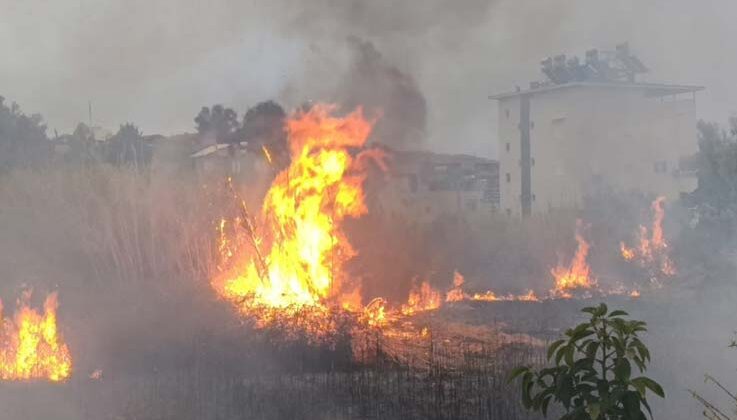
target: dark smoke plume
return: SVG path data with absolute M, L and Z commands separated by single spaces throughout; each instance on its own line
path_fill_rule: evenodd
M 385 59 L 372 43 L 355 37 L 348 37 L 348 43 L 353 53 L 353 62 L 338 87 L 335 99 L 347 109 L 363 106 L 369 113 L 379 111 L 380 117 L 373 132 L 373 140 L 399 148 L 416 148 L 423 142 L 426 128 L 427 110 L 426 100 L 412 76 L 408 75 L 389 63 Z

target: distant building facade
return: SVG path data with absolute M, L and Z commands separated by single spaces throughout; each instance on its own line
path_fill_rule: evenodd
M 373 198 L 371 212 L 380 212 L 383 216 L 399 218 L 420 222 L 430 222 L 444 215 L 461 216 L 483 216 L 496 212 L 499 207 L 499 166 L 497 161 L 474 156 L 443 154 L 421 151 L 398 151 L 386 149 L 387 172 L 379 172 L 368 181 Z M 190 156 L 197 174 L 204 179 L 216 179 L 228 176 L 239 182 L 253 186 L 267 186 L 276 173 L 259 152 L 250 152 L 246 144 L 236 147 L 224 144 L 214 144 L 203 148 Z
M 379 193 L 381 210 L 388 216 L 403 217 L 416 221 L 429 222 L 443 215 L 466 216 L 492 214 L 499 206 L 499 167 L 497 161 L 473 156 L 444 154 L 420 151 L 390 151 L 389 169 Z
M 229 177 L 245 183 L 254 182 L 269 174 L 273 175 L 273 170 L 260 154 L 249 152 L 246 141 L 239 144 L 228 144 L 218 143 L 209 145 L 190 155 L 196 172 L 201 178 L 225 178 Z
M 595 50 L 588 52 L 585 64 L 559 57 L 543 61 L 543 71 L 551 80 L 541 83 L 531 83 L 530 89 L 492 96 L 499 104 L 498 151 L 500 182 L 500 209 L 511 216 L 546 212 L 552 209 L 579 206 L 586 195 L 601 188 L 609 187 L 622 191 L 634 190 L 676 198 L 682 193 L 692 191 L 697 184 L 693 171 L 687 170 L 681 163 L 697 152 L 695 109 L 695 94 L 701 87 L 636 82 L 634 76 L 645 68 L 623 46 L 604 62 Z

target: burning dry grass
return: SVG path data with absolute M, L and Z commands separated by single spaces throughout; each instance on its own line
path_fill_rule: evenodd
M 58 332 L 56 311 L 58 306 L 56 293 L 49 295 L 45 300 L 43 313 L 38 312 L 30 307 L 31 293 L 27 292 L 18 300 L 15 315 L 11 318 L 1 318 L 0 329 L 0 380 L 10 381 L 31 380 L 48 380 L 54 382 L 62 381 L 68 379 L 72 370 L 72 359 L 68 347 Z M 0 317 L 2 314 L 2 302 L 0 302 Z
M 192 358 L 190 350 L 201 341 L 200 330 L 217 337 L 247 331 L 227 310 L 220 311 L 206 282 L 219 270 L 215 263 L 223 250 L 216 223 L 233 208 L 231 197 L 222 200 L 225 187 L 220 179 L 204 188 L 201 181 L 183 176 L 165 177 L 156 172 L 142 173 L 130 169 L 96 166 L 87 168 L 59 167 L 43 172 L 18 172 L 0 180 L 0 222 L 9 229 L 0 246 L 18 245 L 7 252 L 0 252 L 0 259 L 20 257 L 21 264 L 3 263 L 12 269 L 2 295 L 13 295 L 13 288 L 24 282 L 40 291 L 59 289 L 63 298 L 59 325 L 75 356 L 75 376 L 85 378 L 102 368 L 102 383 L 133 369 L 147 379 L 153 371 L 170 372 L 193 361 L 224 360 L 225 370 L 246 364 L 254 373 L 286 362 L 272 359 L 273 346 L 256 349 L 252 344 L 263 335 L 285 347 L 288 340 L 313 348 L 309 339 L 321 331 L 338 331 L 337 336 L 352 335 L 353 346 L 336 340 L 314 369 L 332 369 L 341 350 L 352 357 L 343 373 L 323 373 L 331 387 L 299 391 L 302 409 L 322 393 L 354 392 L 363 395 L 349 404 L 370 406 L 370 398 L 386 398 L 397 414 L 401 404 L 391 399 L 389 389 L 395 386 L 406 401 L 416 401 L 418 411 L 425 404 L 460 404 L 468 399 L 478 399 L 473 408 L 484 412 L 482 393 L 504 392 L 500 383 L 503 369 L 537 351 L 540 341 L 529 336 L 513 334 L 493 326 L 430 322 L 437 306 L 493 305 L 482 301 L 534 300 L 538 297 L 527 289 L 549 290 L 553 281 L 549 270 L 558 250 L 572 244 L 573 213 L 562 212 L 522 222 L 492 216 L 478 223 L 450 217 L 424 227 L 403 222 L 385 222 L 380 214 L 371 229 L 347 229 L 345 234 L 359 253 L 345 268 L 348 274 L 363 271 L 362 305 L 349 317 L 343 304 L 357 302 L 352 287 L 333 295 L 339 304 L 299 312 L 265 311 L 261 313 L 274 327 L 235 343 L 212 345 L 209 351 Z M 200 388 L 202 382 L 213 382 L 212 399 L 226 394 L 247 401 L 259 401 L 258 384 L 243 388 L 242 377 L 217 385 L 221 377 L 200 370 L 198 383 L 176 383 L 180 387 Z M 350 385 L 359 374 L 351 373 L 357 362 L 366 362 L 365 385 Z M 438 375 L 447 375 L 449 386 L 429 397 L 423 394 L 436 387 Z M 468 275 L 468 294 L 460 274 L 449 284 L 455 268 Z M 283 333 L 295 331 L 294 322 L 301 324 L 297 336 L 284 337 Z M 239 190 L 250 208 L 257 208 L 245 193 Z M 396 379 L 405 369 L 412 369 L 412 375 Z M 476 378 L 477 382 L 464 385 L 464 378 Z M 493 386 L 478 385 L 488 380 L 497 381 Z M 201 401 L 200 408 L 212 405 L 212 401 Z M 493 367 L 495 376 L 485 376 Z M 519 304 L 505 301 L 494 305 Z M 225 230 L 238 225 L 226 223 Z M 384 363 L 392 368 L 378 369 Z
M 143 173 L 127 168 L 100 167 L 52 167 L 42 171 L 19 171 L 0 178 L 0 224 L 8 227 L 0 239 L 0 263 L 5 268 L 0 296 L 13 296 L 26 287 L 39 292 L 59 291 L 62 303 L 59 314 L 59 332 L 66 338 L 75 360 L 74 375 L 85 377 L 99 368 L 108 373 L 138 365 L 149 365 L 150 355 L 168 352 L 174 361 L 200 330 L 216 325 L 229 326 L 227 311 L 218 311 L 204 279 L 209 275 L 215 251 L 212 218 L 219 206 L 207 189 L 187 178 L 157 178 L 155 172 Z
M 239 215 L 221 179 L 210 182 L 181 174 L 166 176 L 154 169 L 148 174 L 126 168 L 96 167 L 55 167 L 42 172 L 20 171 L 0 179 L 1 221 L 10 229 L 1 246 L 18 245 L 18 249 L 0 253 L 0 258 L 10 258 L 4 265 L 18 270 L 7 274 L 4 297 L 18 292 L 13 289 L 24 282 L 40 291 L 60 289 L 64 299 L 62 328 L 69 338 L 86 346 L 93 342 L 109 342 L 112 348 L 118 340 L 132 340 L 150 352 L 172 339 L 188 342 L 196 330 L 213 328 L 208 314 L 224 314 L 213 310 L 213 293 L 202 285 L 218 271 L 215 256 L 222 255 L 222 242 L 218 242 L 218 221 L 230 210 Z M 442 219 L 425 227 L 367 215 L 367 228 L 347 229 L 357 254 L 346 269 L 348 274 L 363 281 L 361 292 L 365 299 L 356 318 L 346 320 L 341 303 L 355 305 L 357 288 L 349 288 L 336 295 L 338 304 L 293 315 L 263 310 L 266 319 L 286 330 L 291 322 L 300 324 L 308 331 L 349 330 L 356 321 L 373 329 L 391 317 L 389 299 L 394 298 L 395 309 L 408 315 L 439 307 L 448 299 L 444 292 L 456 290 L 464 299 L 484 301 L 535 300 L 539 297 L 529 290 L 550 290 L 552 280 L 548 270 L 561 244 L 569 243 L 573 213 L 560 212 L 522 222 L 492 216 L 477 223 L 459 219 Z M 469 294 L 460 285 L 449 286 L 454 268 L 470 272 Z M 82 360 L 84 375 L 104 366 Z M 258 208 L 245 191 L 238 191 L 251 208 Z M 218 318 L 219 328 L 238 324 Z M 95 345 L 80 352 L 98 353 L 102 350 Z M 70 329 L 77 328 L 88 337 L 78 337 Z M 116 357 L 134 357 L 114 349 Z M 412 277 L 425 279 L 412 287 Z M 387 298 L 369 299 L 386 291 Z M 405 266 L 400 258 L 412 258 Z M 389 285 L 381 278 L 394 279 Z
M 550 271 L 555 281 L 554 287 L 551 292 L 554 297 L 571 298 L 574 291 L 590 289 L 596 286 L 596 280 L 592 277 L 590 267 L 587 260 L 590 246 L 583 236 L 583 222 L 579 219 L 576 224 L 576 228 L 575 237 L 577 245 L 575 254 L 568 266 L 558 265 Z
M 637 237 L 637 244 L 633 247 L 629 247 L 624 242 L 620 242 L 620 248 L 622 257 L 627 261 L 635 262 L 650 272 L 651 277 L 651 281 L 659 285 L 661 277 L 670 277 L 676 275 L 676 270 L 674 264 L 669 255 L 668 244 L 665 239 L 663 231 L 663 222 L 665 214 L 664 206 L 665 198 L 661 196 L 655 199 L 651 204 L 652 218 L 652 225 L 651 230 L 640 224 Z
M 460 302 L 468 300 L 475 301 L 495 302 L 502 301 L 514 301 L 537 302 L 541 301 L 533 290 L 528 290 L 527 293 L 516 295 L 512 294 L 500 295 L 490 290 L 468 294 L 462 289 L 466 279 L 456 270 L 453 275 L 453 286 L 446 294 L 445 301 L 449 303 L 454 302 Z

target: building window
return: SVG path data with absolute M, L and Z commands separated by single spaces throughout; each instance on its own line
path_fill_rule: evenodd
M 511 144 L 508 142 L 507 142 L 505 147 L 507 152 L 510 152 L 511 148 Z
M 511 175 L 510 173 L 506 173 L 506 182 L 509 183 L 511 182 Z

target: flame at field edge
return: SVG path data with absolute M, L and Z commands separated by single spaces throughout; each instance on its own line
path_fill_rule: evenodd
M 67 345 L 59 333 L 57 323 L 57 315 L 58 301 L 56 292 L 46 297 L 43 307 L 43 314 L 30 307 L 31 292 L 26 290 L 18 300 L 15 313 L 12 318 L 3 317 L 0 333 L 0 380 L 9 381 L 45 380 L 53 382 L 60 382 L 70 378 L 72 370 L 72 358 Z M 2 312 L 2 302 L 0 302 L 0 315 Z

